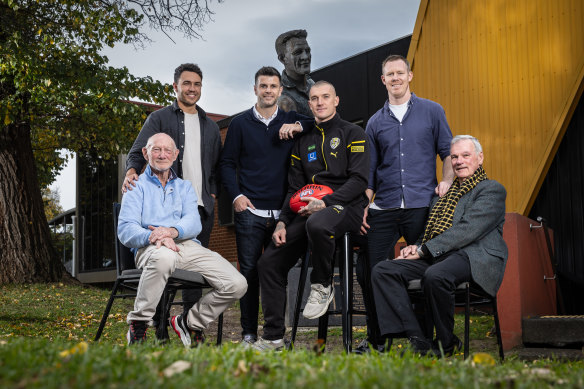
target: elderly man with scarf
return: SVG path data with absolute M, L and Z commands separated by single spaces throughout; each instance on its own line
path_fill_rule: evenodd
M 382 261 L 372 271 L 372 285 L 381 333 L 389 348 L 393 338 L 407 337 L 414 352 L 424 355 L 431 351 L 440 356 L 440 346 L 446 356 L 461 348 L 461 341 L 453 334 L 454 324 L 454 291 L 459 283 L 471 281 L 490 295 L 495 295 L 502 281 L 507 255 L 507 247 L 502 237 L 505 212 L 506 191 L 500 183 L 488 179 L 482 166 L 483 160 L 482 147 L 476 138 L 464 134 L 452 139 L 450 151 L 451 161 L 456 178 L 445 196 L 433 199 L 424 232 L 415 244 L 403 248 L 396 259 Z M 427 329 L 437 331 L 434 343 L 427 339 L 414 313 L 407 291 L 408 281 L 421 278 L 425 299 L 425 317 Z

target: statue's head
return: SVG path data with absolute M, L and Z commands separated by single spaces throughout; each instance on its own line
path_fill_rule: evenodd
M 310 73 L 311 54 L 310 47 L 306 41 L 307 34 L 306 30 L 301 29 L 297 30 L 292 30 L 279 35 L 275 42 L 275 46 L 279 61 L 284 65 L 287 74 L 291 79 L 300 80 L 306 75 Z

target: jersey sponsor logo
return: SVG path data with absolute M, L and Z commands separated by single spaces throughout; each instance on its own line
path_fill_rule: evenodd
M 364 152 L 364 148 L 366 147 L 362 146 L 351 146 L 351 152 Z
M 337 157 L 338 152 L 332 153 L 334 152 L 330 152 L 330 155 L 334 156 L 336 159 Z
M 330 146 L 332 149 L 336 149 L 338 147 L 340 143 L 340 139 L 337 137 L 335 137 L 330 140 Z
M 309 146 L 308 147 L 308 151 L 314 151 L 316 149 L 316 145 L 314 144 Z
M 312 162 L 317 160 L 317 158 L 316 151 L 312 151 L 314 152 L 308 153 L 307 158 L 308 162 Z

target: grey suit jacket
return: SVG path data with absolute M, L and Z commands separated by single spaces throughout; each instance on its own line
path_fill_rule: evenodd
M 502 281 L 508 254 L 507 246 L 502 237 L 505 214 L 506 189 L 495 180 L 484 180 L 459 200 L 454 213 L 452 227 L 425 243 L 431 254 L 435 257 L 456 249 L 461 249 L 469 256 L 473 280 L 488 293 L 494 297 Z M 432 207 L 437 203 L 437 196 L 431 203 Z

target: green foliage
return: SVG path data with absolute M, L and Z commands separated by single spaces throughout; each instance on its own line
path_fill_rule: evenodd
M 41 191 L 45 214 L 47 221 L 51 220 L 58 215 L 63 212 L 63 208 L 60 204 L 60 194 L 58 190 L 54 191 L 47 187 L 43 187 Z
M 107 65 L 108 59 L 99 52 L 106 46 L 112 47 L 117 43 L 141 44 L 145 37 L 139 30 L 144 17 L 124 2 L 91 0 L 0 0 L 0 125 L 4 127 L 17 122 L 30 122 L 32 142 L 38 169 L 41 188 L 53 180 L 63 161 L 55 150 L 66 149 L 73 151 L 93 149 L 104 159 L 108 159 L 128 148 L 146 117 L 142 106 L 128 103 L 131 98 L 163 105 L 172 99 L 172 88 L 149 77 L 136 77 L 130 74 L 127 68 L 114 68 Z

